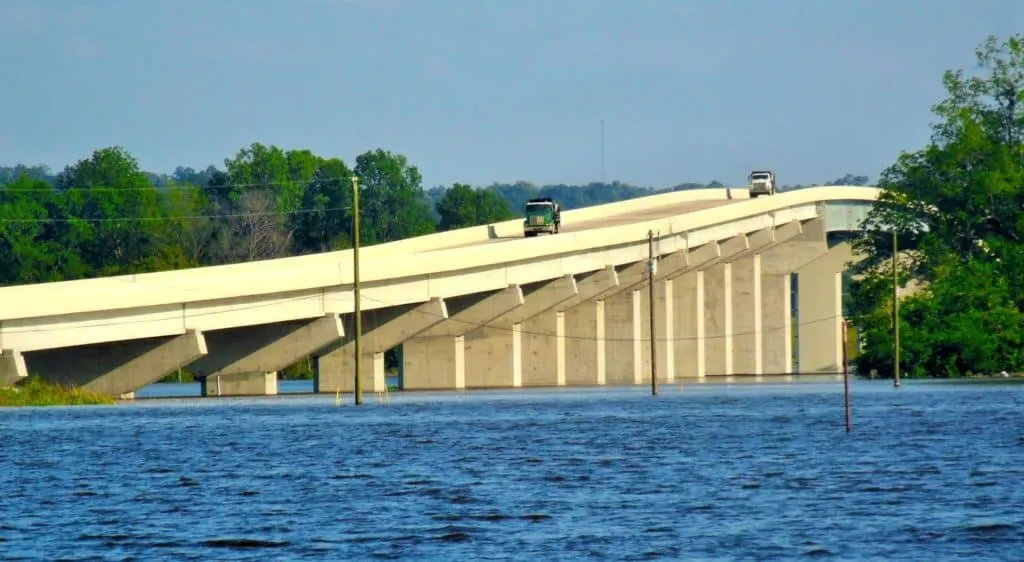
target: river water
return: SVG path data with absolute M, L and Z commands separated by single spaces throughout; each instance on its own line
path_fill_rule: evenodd
M 7 560 L 579 560 L 730 560 L 734 559 L 951 560 L 1021 560 L 1024 555 L 1024 385 L 907 383 L 897 392 L 886 381 L 853 383 L 853 432 L 844 432 L 842 383 L 665 386 L 655 399 L 642 388 L 623 388 L 393 394 L 389 406 L 368 395 L 364 408 L 335 404 L 334 396 L 283 396 L 254 399 L 139 400 L 114 407 L 2 410 L 0 461 L 0 559 Z

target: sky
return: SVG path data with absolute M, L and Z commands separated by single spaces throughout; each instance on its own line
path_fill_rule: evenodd
M 118 145 L 133 153 L 144 170 L 169 173 L 176 167 L 218 165 L 254 141 L 353 161 L 360 152 L 380 148 L 405 155 L 422 173 L 425 186 L 524 181 L 543 184 L 615 181 L 660 188 L 690 181 L 743 185 L 751 168 L 773 169 L 782 185 L 820 183 L 851 173 L 874 179 L 904 151 L 922 148 L 929 138 L 932 106 L 943 97 L 942 72 L 952 68 L 973 69 L 975 47 L 989 34 L 1005 37 L 1024 28 L 1024 1 L 1008 0 L 451 0 L 0 0 L 0 165 L 45 164 L 57 171 L 102 147 Z

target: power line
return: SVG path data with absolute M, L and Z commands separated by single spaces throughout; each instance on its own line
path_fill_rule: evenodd
M 113 187 L 107 186 L 85 187 L 74 187 L 67 189 L 59 189 L 48 184 L 49 189 L 27 188 L 10 187 L 9 184 L 0 184 L 0 193 L 8 192 L 15 193 L 64 194 L 80 193 L 85 194 L 99 192 L 129 192 L 152 191 L 157 193 L 175 191 L 190 191 L 223 190 L 238 188 L 263 188 L 287 186 L 306 186 L 316 183 L 344 182 L 345 178 L 333 177 L 326 178 L 314 178 L 307 180 L 290 180 L 238 183 L 218 185 L 168 184 L 161 186 L 152 185 L 128 187 Z
M 333 207 L 309 209 L 302 209 L 287 211 L 278 211 L 193 215 L 176 215 L 151 217 L 89 218 L 44 218 L 20 219 L 0 218 L 0 223 L 26 223 L 30 224 L 43 223 L 73 223 L 77 222 L 98 223 L 147 222 L 190 220 L 200 220 L 234 218 L 245 218 L 267 216 L 278 216 L 312 214 L 324 212 L 334 212 L 350 210 L 352 207 Z

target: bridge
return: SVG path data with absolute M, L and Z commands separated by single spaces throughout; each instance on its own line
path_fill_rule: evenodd
M 750 200 L 746 189 L 704 189 L 675 192 L 563 212 L 561 234 L 523 238 L 521 219 L 445 232 L 363 248 L 360 253 L 362 328 L 360 381 L 368 393 L 385 389 L 384 352 L 400 346 L 404 389 L 441 389 L 649 383 L 651 371 L 649 313 L 655 314 L 656 371 L 662 382 L 718 376 L 794 374 L 793 332 L 797 334 L 797 364 L 801 373 L 837 372 L 841 364 L 842 270 L 855 258 L 847 242 L 830 243 L 830 234 L 855 231 L 879 194 L 874 187 L 831 186 L 807 188 Z M 0 288 L 0 385 L 31 375 L 121 397 L 183 368 L 203 381 L 203 395 L 256 395 L 277 393 L 277 372 L 308 357 L 313 357 L 316 392 L 351 392 L 354 385 L 354 308 L 352 250 L 231 265 Z M 648 230 L 656 232 L 654 280 L 648 280 Z M 793 279 L 797 280 L 797 318 L 792 315 Z M 654 282 L 654 303 L 648 297 L 648 282 Z

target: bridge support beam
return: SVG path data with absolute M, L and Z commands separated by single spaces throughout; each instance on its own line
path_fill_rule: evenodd
M 566 382 L 566 337 L 565 312 L 552 310 L 529 319 L 521 324 L 522 354 L 522 386 L 564 386 Z
M 525 303 L 523 291 L 519 285 L 512 285 L 501 291 L 456 297 L 448 300 L 449 318 L 402 344 L 403 348 L 402 382 L 405 389 L 466 389 L 465 334 L 482 327 Z
M 674 321 L 672 341 L 663 342 L 662 347 L 672 349 L 673 378 L 702 378 L 714 367 L 724 371 L 726 363 L 731 363 L 731 354 L 725 359 L 726 346 L 731 350 L 731 330 L 727 338 L 723 328 L 731 325 L 733 319 L 724 317 L 726 307 L 731 307 L 731 292 L 724 292 L 731 287 L 731 260 L 751 250 L 753 244 L 757 248 L 761 243 L 759 238 L 741 234 L 721 242 L 713 242 L 682 252 L 670 255 L 663 259 L 666 271 L 658 275 L 668 274 L 673 281 L 672 314 Z M 665 316 L 671 316 L 667 310 Z
M 197 378 L 201 378 L 203 396 L 270 395 L 277 393 L 277 372 L 339 341 L 344 334 L 341 318 L 336 314 L 331 314 L 316 319 L 213 331 L 206 334 L 210 353 L 187 367 Z M 223 378 L 218 381 L 213 378 Z
M 704 297 L 705 347 L 706 375 L 728 375 L 733 373 L 733 279 L 731 263 L 721 263 L 704 271 Z
M 800 221 L 793 221 L 777 227 L 765 228 L 749 236 L 748 249 L 733 261 L 732 271 L 733 353 L 733 369 L 728 374 L 752 375 L 759 381 L 764 372 L 765 335 L 764 326 L 766 321 L 771 322 L 776 319 L 774 310 L 771 317 L 766 316 L 764 305 L 764 258 L 771 255 L 772 249 L 780 247 L 802 235 L 804 231 Z
M 722 242 L 711 242 L 698 247 L 666 256 L 659 265 L 658 277 L 665 275 L 672 281 L 672 315 L 674 319 L 673 336 L 670 341 L 666 341 L 662 347 L 672 347 L 673 378 L 696 378 L 702 380 L 707 371 L 706 305 L 705 292 L 706 271 L 739 255 L 750 247 L 748 236 L 740 235 Z
M 793 355 L 792 342 L 792 286 L 790 273 L 774 274 L 766 274 L 762 272 L 761 284 L 762 314 L 762 342 L 763 356 L 762 373 L 769 375 L 792 374 L 792 359 Z
M 0 350 L 0 386 L 7 386 L 15 384 L 27 377 L 27 369 L 23 355 L 19 352 L 15 350 Z
M 798 282 L 798 338 L 799 372 L 804 373 L 840 373 L 842 362 L 842 324 L 843 318 L 842 295 L 842 273 L 850 262 L 858 261 L 849 244 L 844 242 L 833 247 L 816 259 L 802 266 L 797 270 Z
M 524 304 L 489 322 L 487 326 L 476 329 L 465 335 L 465 362 L 472 367 L 466 371 L 466 388 L 519 387 L 524 385 L 524 366 L 532 381 L 537 372 L 553 371 L 557 381 L 557 373 L 565 370 L 564 359 L 559 360 L 559 345 L 556 338 L 546 337 L 532 332 L 533 328 L 544 328 L 539 321 L 556 314 L 553 334 L 557 335 L 558 323 L 555 307 L 578 294 L 578 286 L 573 276 L 569 275 L 557 279 L 523 286 Z M 550 344 L 554 338 L 555 345 Z
M 384 391 L 386 384 L 384 353 L 447 319 L 448 313 L 445 302 L 438 297 L 426 302 L 374 310 L 362 311 L 362 322 L 360 374 L 361 388 L 367 392 Z M 339 345 L 326 348 L 315 360 L 314 393 L 354 392 L 355 351 L 354 338 L 354 314 L 347 314 L 342 317 L 346 336 Z
M 133 397 L 134 391 L 170 374 L 207 354 L 207 345 L 203 332 L 191 330 L 184 334 L 175 336 L 134 340 L 105 344 L 101 344 L 27 352 L 23 354 L 25 366 L 29 374 L 36 374 L 45 380 L 55 383 L 78 386 L 85 390 L 113 396 Z
M 617 285 L 595 295 L 597 307 L 592 313 L 595 320 L 600 317 L 600 325 L 603 335 L 596 335 L 599 356 L 602 368 L 596 379 L 595 384 L 640 384 L 650 376 L 650 357 L 647 346 L 649 342 L 649 325 L 647 321 L 649 308 L 645 278 L 648 266 L 645 260 L 614 268 L 618 281 Z
M 727 370 L 727 374 L 751 375 L 760 376 L 762 372 L 763 343 L 762 320 L 762 283 L 761 254 L 757 253 L 735 261 L 731 267 L 732 311 L 733 345 L 732 369 Z
M 673 346 L 673 361 L 676 370 L 675 377 L 681 379 L 695 378 L 703 380 L 706 373 L 706 359 L 704 271 L 698 270 L 682 275 L 672 280 L 675 325 L 673 341 L 669 344 Z
M 594 272 L 578 283 L 579 291 L 577 296 L 559 306 L 564 310 L 566 370 L 565 368 L 565 385 L 602 385 L 606 383 L 607 370 L 606 357 L 606 341 L 605 301 L 592 299 L 597 296 L 606 293 L 619 285 L 619 277 L 614 267 L 608 267 Z

